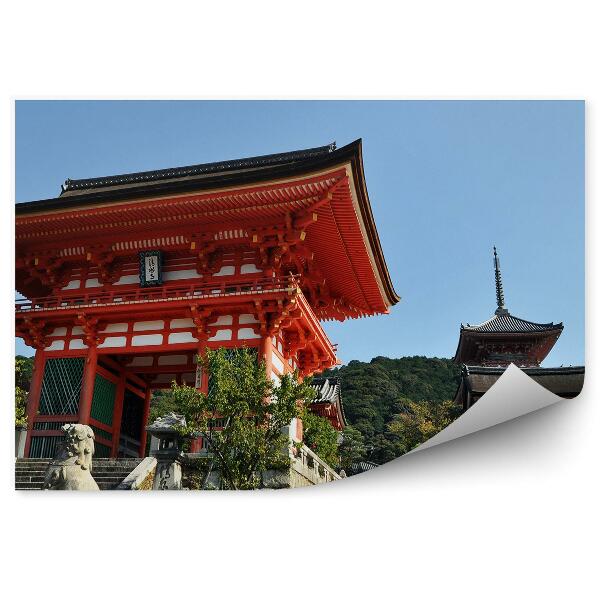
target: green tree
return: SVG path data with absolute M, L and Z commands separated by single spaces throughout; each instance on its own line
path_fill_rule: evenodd
M 358 429 L 348 426 L 343 429 L 342 441 L 339 447 L 340 468 L 348 472 L 352 465 L 365 459 L 366 454 L 366 450 L 362 433 Z
M 157 389 L 152 392 L 150 404 L 150 409 L 147 424 L 151 424 L 159 417 L 171 412 L 178 413 L 178 407 L 175 398 L 170 390 Z
M 301 416 L 303 427 L 303 440 L 306 446 L 318 455 L 321 459 L 334 468 L 338 466 L 339 462 L 338 449 L 338 432 L 327 419 L 313 413 L 306 406 Z
M 395 359 L 379 356 L 367 363 L 354 360 L 345 365 L 325 373 L 324 375 L 337 377 L 341 380 L 344 408 L 348 424 L 362 434 L 366 451 L 364 459 L 381 464 L 407 452 L 415 441 L 408 430 L 400 432 L 396 424 L 390 432 L 388 426 L 402 414 L 413 415 L 409 402 L 431 406 L 453 400 L 460 378 L 460 367 L 449 359 L 419 356 L 405 357 Z M 456 418 L 460 411 L 446 411 L 451 419 Z M 419 439 L 424 439 L 423 433 L 419 433 Z
M 186 417 L 187 426 L 179 432 L 185 435 L 203 434 L 212 458 L 202 486 L 213 468 L 219 471 L 223 487 L 230 489 L 254 489 L 260 486 L 262 472 L 267 469 L 281 467 L 289 463 L 289 437 L 282 432 L 293 418 L 300 416 L 304 404 L 312 399 L 314 392 L 306 382 L 299 383 L 296 376 L 284 375 L 278 387 L 267 377 L 264 363 L 257 360 L 255 352 L 243 348 L 230 353 L 222 349 L 208 352 L 202 364 L 210 374 L 210 390 L 208 394 L 200 393 L 194 388 L 173 383 L 170 393 L 173 407 Z
M 447 400 L 438 403 L 430 402 L 423 402 L 419 403 L 408 400 L 405 411 L 395 416 L 387 428 L 390 438 L 403 449 L 403 453 L 411 450 L 435 435 L 455 420 L 460 415 L 460 409 L 453 401 Z
M 27 390 L 29 386 L 31 375 L 31 361 L 19 356 L 15 360 L 15 427 L 27 427 L 28 423 L 26 412 Z

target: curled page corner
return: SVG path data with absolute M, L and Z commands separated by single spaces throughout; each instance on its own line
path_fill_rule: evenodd
M 456 420 L 440 432 L 407 454 L 411 454 L 476 432 L 516 418 L 525 414 L 532 412 L 559 402 L 562 398 L 549 391 L 512 363 L 489 390 L 472 406 Z

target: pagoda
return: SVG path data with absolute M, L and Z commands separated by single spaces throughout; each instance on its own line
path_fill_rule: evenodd
M 59 197 L 16 204 L 16 290 L 24 297 L 16 302 L 16 334 L 35 350 L 34 367 L 27 407 L 28 429 L 25 457 L 52 457 L 64 423 L 87 423 L 95 432 L 97 457 L 144 456 L 151 390 L 169 387 L 173 380 L 207 392 L 209 374 L 198 367 L 197 357 L 210 348 L 255 348 L 271 379 L 296 371 L 304 378 L 338 364 L 335 348 L 320 323 L 387 313 L 398 300 L 387 269 L 370 206 L 363 169 L 361 140 L 336 150 L 335 144 L 298 151 L 161 170 L 65 181 Z M 338 386 L 333 382 L 320 384 L 313 409 L 324 414 L 339 429 L 344 423 Z M 302 423 L 290 423 L 290 438 L 301 442 Z
M 493 260 L 497 307 L 493 316 L 479 325 L 461 324 L 458 346 L 453 361 L 462 365 L 461 381 L 454 400 L 466 410 L 482 396 L 503 373 L 510 364 L 515 364 L 544 387 L 563 397 L 573 397 L 579 394 L 583 385 L 584 367 L 541 368 L 540 365 L 549 353 L 563 331 L 563 323 L 537 323 L 514 316 L 506 309 L 499 258 L 495 247 L 493 247 Z

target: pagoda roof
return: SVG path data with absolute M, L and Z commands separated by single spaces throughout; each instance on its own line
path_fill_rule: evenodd
M 541 363 L 548 354 L 563 330 L 563 323 L 537 323 L 513 316 L 506 307 L 499 258 L 495 245 L 493 251 L 493 260 L 497 308 L 493 316 L 479 325 L 461 324 L 458 346 L 453 361 L 472 365 L 486 358 L 482 354 L 486 339 L 495 343 L 505 340 L 510 343 L 525 343 L 530 346 L 523 355 L 523 350 L 516 354 L 505 353 L 505 360 L 521 359 Z M 501 360 L 498 356 L 490 357 L 490 360 Z
M 505 309 L 499 309 L 494 316 L 478 325 L 461 325 L 458 345 L 454 357 L 454 362 L 471 364 L 479 360 L 480 344 L 483 339 L 492 339 L 531 340 L 535 347 L 531 354 L 536 356 L 540 363 L 550 351 L 563 329 L 563 323 L 536 323 L 513 316 Z
M 507 311 L 500 314 L 495 314 L 489 319 L 478 325 L 461 324 L 461 331 L 466 331 L 480 333 L 541 333 L 549 331 L 563 330 L 563 323 L 537 323 L 522 319 L 512 315 Z

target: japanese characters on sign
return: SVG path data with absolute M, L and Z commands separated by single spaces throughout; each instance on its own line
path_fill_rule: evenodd
M 142 287 L 153 286 L 162 284 L 162 252 L 158 250 L 148 251 L 140 252 L 140 282 Z

